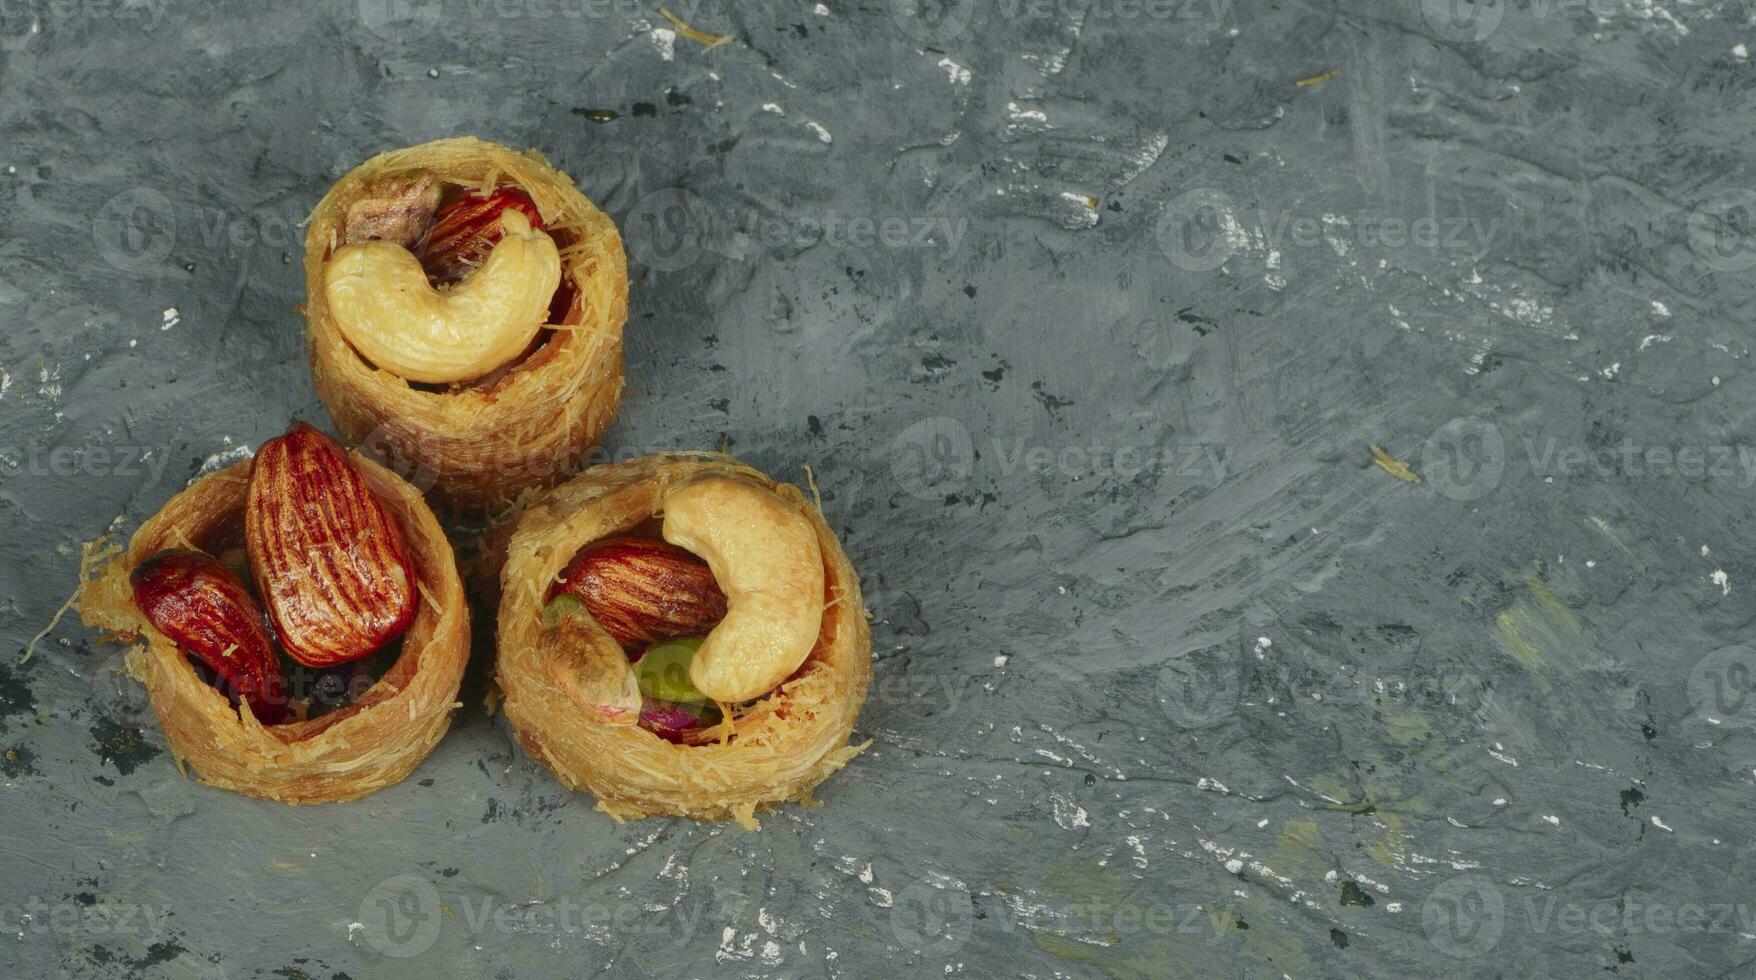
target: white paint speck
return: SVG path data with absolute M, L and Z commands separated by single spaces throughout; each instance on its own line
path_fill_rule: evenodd
M 1731 49 L 1733 56 L 1739 60 L 1747 60 L 1749 56 L 1748 47 L 1743 43 L 1739 43 Z
M 781 116 L 785 116 L 785 111 L 783 107 L 776 103 L 772 102 L 764 102 L 761 107 L 762 111 Z
M 1731 590 L 1729 583 L 1729 575 L 1722 569 L 1718 569 L 1713 572 L 1711 576 L 1712 582 L 1720 587 L 1722 591 L 1722 595 L 1729 595 Z
M 650 40 L 664 61 L 673 61 L 675 56 L 675 50 L 676 32 L 668 28 L 654 27 L 650 33 Z
M 1662 821 L 1658 815 L 1652 815 L 1649 820 L 1654 826 L 1659 828 L 1668 832 L 1674 832 L 1673 828 Z
M 1651 303 L 1652 312 L 1656 315 L 1664 318 L 1668 318 L 1672 315 L 1671 311 L 1667 305 L 1661 301 L 1654 299 Z
M 811 129 L 822 143 L 829 144 L 833 142 L 833 136 L 823 125 L 813 120 L 808 120 L 806 123 L 807 128 Z
M 1060 794 L 1051 794 L 1052 811 L 1055 822 L 1063 829 L 1070 831 L 1090 827 L 1087 811 L 1069 798 Z
M 176 307 L 171 307 L 163 310 L 162 314 L 161 331 L 167 331 L 180 323 L 180 310 Z
M 1541 819 L 1545 822 L 1557 827 L 1561 826 L 1561 819 L 1556 815 L 1543 815 Z
M 968 85 L 972 76 L 970 69 L 954 61 L 949 57 L 944 57 L 938 63 L 938 67 L 946 71 L 952 84 Z
M 993 665 L 996 667 L 1004 667 L 1009 661 L 1009 655 L 1005 654 L 998 654 L 993 659 Z
M 816 3 L 814 10 L 815 15 L 820 16 L 829 16 L 831 12 L 830 8 L 825 4 L 821 3 Z

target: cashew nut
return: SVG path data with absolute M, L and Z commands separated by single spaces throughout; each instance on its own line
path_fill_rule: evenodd
M 730 703 L 754 699 L 774 689 L 802 664 L 816 644 L 823 614 L 825 572 L 815 529 L 805 516 L 768 489 L 731 477 L 706 477 L 673 490 L 664 499 L 663 538 L 704 558 L 727 598 L 728 613 L 703 642 L 690 667 L 690 678 L 697 690 L 718 701 Z
M 335 252 L 324 275 L 327 298 L 340 332 L 361 354 L 380 367 L 412 382 L 443 383 L 472 379 L 491 372 L 521 354 L 545 322 L 550 302 L 561 278 L 557 244 L 548 234 L 531 228 L 528 218 L 514 208 L 501 213 L 503 237 L 495 244 L 481 268 L 452 288 L 437 291 L 430 285 L 419 261 L 405 247 L 384 240 L 345 245 Z

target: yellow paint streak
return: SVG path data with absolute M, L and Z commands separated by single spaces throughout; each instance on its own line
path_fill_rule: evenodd
M 1423 743 L 1433 736 L 1433 726 L 1424 714 L 1414 709 L 1403 709 L 1392 705 L 1381 707 L 1389 739 L 1400 745 L 1409 746 Z
M 1301 79 L 1296 82 L 1297 87 L 1311 87 L 1340 77 L 1342 73 L 1340 69 L 1331 69 L 1321 73 Z
M 677 30 L 678 34 L 703 45 L 706 51 L 732 40 L 731 35 L 718 35 L 705 32 L 690 25 L 666 8 L 661 7 L 659 13 L 671 23 Z
M 1605 520 L 1596 516 L 1589 516 L 1588 521 L 1589 525 L 1617 547 L 1626 553 L 1633 554 Z
M 1413 484 L 1419 484 L 1423 482 L 1421 477 L 1417 474 L 1404 462 L 1393 457 L 1379 445 L 1371 443 L 1370 448 L 1374 461 L 1379 467 L 1397 478 Z
M 1333 866 L 1332 860 L 1321 851 L 1322 843 L 1318 824 L 1314 820 L 1293 819 L 1284 822 L 1266 863 L 1277 872 L 1299 881 L 1315 886 Z
M 1584 638 L 1581 623 L 1534 569 L 1522 575 L 1530 595 L 1516 601 L 1511 608 L 1499 614 L 1496 619 L 1499 638 L 1503 647 L 1546 692 L 1551 686 L 1545 673 L 1559 660 L 1573 659 Z

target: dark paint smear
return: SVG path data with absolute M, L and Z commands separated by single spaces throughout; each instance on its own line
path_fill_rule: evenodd
M 92 946 L 88 954 L 92 962 L 98 964 L 107 964 L 118 961 L 129 969 L 125 976 L 137 976 L 152 967 L 168 963 L 178 958 L 188 950 L 176 942 L 160 942 L 148 945 L 146 954 L 138 959 L 102 946 Z
M 1343 883 L 1341 887 L 1340 902 L 1341 906 L 1357 905 L 1367 907 L 1375 905 L 1375 899 L 1359 887 L 1356 882 L 1350 880 Z
M 1329 933 L 1332 944 L 1339 948 L 1344 949 L 1348 947 L 1350 940 L 1347 933 L 1339 929 L 1331 928 Z
M 35 706 L 33 694 L 23 677 L 24 669 L 4 665 L 0 665 L 0 732 L 5 730 L 4 720 L 15 715 L 34 712 Z
M 139 766 L 148 762 L 160 755 L 162 750 L 146 741 L 141 730 L 108 718 L 100 718 L 90 730 L 94 748 L 103 760 L 112 763 L 122 775 L 132 774 Z
M 1644 793 L 1637 788 L 1630 788 L 1620 792 L 1620 805 L 1624 815 L 1629 815 L 1630 808 L 1639 806 L 1646 798 Z
M 31 750 L 23 746 L 16 746 L 0 753 L 0 772 L 8 778 L 17 778 L 24 775 L 39 775 L 38 771 L 34 768 L 35 755 Z

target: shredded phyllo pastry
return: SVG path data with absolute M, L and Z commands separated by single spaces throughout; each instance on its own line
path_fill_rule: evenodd
M 143 683 L 179 767 L 209 784 L 291 804 L 353 800 L 400 781 L 425 757 L 448 728 L 469 649 L 467 608 L 451 547 L 419 491 L 389 471 L 356 455 L 351 461 L 400 528 L 422 600 L 387 670 L 348 704 L 307 720 L 300 709 L 285 723 L 264 725 L 244 702 L 234 705 L 223 692 L 202 678 L 182 648 L 150 624 L 135 602 L 129 578 L 137 566 L 168 548 L 199 548 L 237 533 L 244 518 L 249 460 L 210 474 L 177 495 L 140 527 L 124 550 L 104 542 L 88 548 L 78 608 L 87 626 L 103 630 L 107 639 L 134 644 L 127 657 L 128 672 Z
M 621 238 L 613 222 L 541 156 L 466 137 L 436 141 L 375 156 L 338 182 L 311 212 L 306 245 L 306 313 L 311 362 L 317 391 L 344 438 L 420 486 L 445 508 L 492 515 L 530 488 L 552 485 L 579 469 L 618 409 L 622 385 L 622 330 L 626 319 L 628 282 Z M 340 254 L 361 277 L 390 269 L 392 280 L 413 293 L 427 288 L 414 261 L 421 258 L 437 292 L 418 305 L 428 340 L 443 336 L 446 317 L 476 317 L 472 338 L 488 325 L 507 330 L 499 342 L 468 352 L 421 350 L 347 322 L 367 350 L 401 351 L 413 376 L 405 377 L 349 341 L 330 294 L 330 268 Z M 518 242 L 552 238 L 546 262 L 560 261 L 560 284 L 538 324 L 502 324 L 482 309 L 502 295 L 525 299 L 519 277 L 534 268 L 508 254 L 501 262 L 488 261 L 490 239 L 501 233 Z M 512 351 L 511 359 L 478 376 L 433 383 L 435 364 L 469 352 L 485 368 Z M 364 287 L 337 269 L 336 277 L 354 285 L 335 294 L 383 322 L 387 292 Z M 499 286 L 472 282 L 477 271 L 496 277 Z M 532 315 L 521 307 L 499 311 L 516 319 Z
M 789 801 L 809 802 L 811 789 L 866 748 L 847 744 L 870 684 L 870 635 L 855 571 L 817 507 L 794 486 L 777 483 L 730 457 L 710 453 L 647 456 L 626 463 L 596 467 L 531 502 L 507 536 L 501 578 L 496 677 L 499 702 L 524 747 L 566 785 L 593 793 L 601 809 L 620 820 L 668 813 L 702 819 L 731 819 L 753 829 L 756 810 Z M 778 686 L 744 702 L 718 705 L 715 723 L 670 739 L 623 718 L 581 709 L 580 693 L 593 687 L 557 668 L 544 630 L 549 591 L 571 559 L 589 546 L 663 521 L 665 500 L 673 491 L 719 479 L 747 482 L 805 520 L 820 554 L 823 576 L 820 623 L 806 658 Z M 568 615 L 590 616 L 570 607 Z

